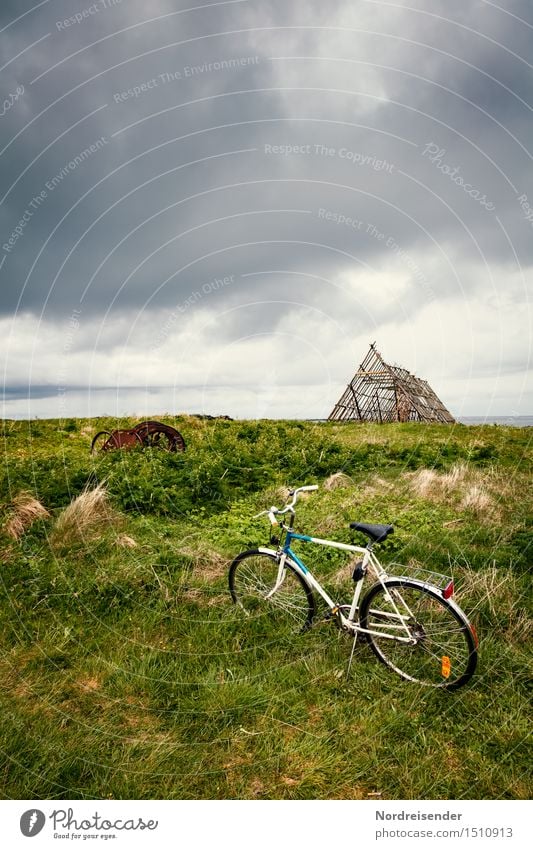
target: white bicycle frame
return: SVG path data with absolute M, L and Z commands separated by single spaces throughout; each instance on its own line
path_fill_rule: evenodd
M 385 583 L 388 576 L 370 547 L 362 547 L 295 533 L 288 527 L 282 526 L 287 533 L 282 550 L 260 547 L 258 551 L 279 558 L 279 568 L 275 584 L 266 596 L 267 599 L 273 596 L 284 582 L 287 562 L 302 576 L 307 585 L 322 597 L 333 614 L 339 616 L 342 627 L 357 633 L 363 633 L 411 644 L 416 642 L 410 633 L 406 621 L 413 615 L 403 600 L 401 600 L 406 612 L 401 614 Z M 291 549 L 291 543 L 293 539 L 362 555 L 362 569 L 365 574 L 361 580 L 357 581 L 348 616 L 345 616 L 339 604 L 333 601 L 329 595 L 301 560 Z M 389 630 L 364 629 L 355 618 L 364 582 L 364 577 L 369 564 L 374 570 L 395 613 L 379 610 L 379 616 L 390 618 L 391 622 L 383 626 Z M 399 633 L 390 633 L 391 629 L 405 632 L 405 637 Z

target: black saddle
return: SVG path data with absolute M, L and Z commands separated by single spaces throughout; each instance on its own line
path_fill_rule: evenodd
M 349 527 L 363 533 L 369 537 L 375 542 L 383 542 L 387 537 L 389 535 L 394 533 L 394 527 L 391 525 L 375 524 L 371 524 L 352 522 Z

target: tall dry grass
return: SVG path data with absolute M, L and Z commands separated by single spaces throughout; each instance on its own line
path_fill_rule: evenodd
M 440 473 L 432 469 L 423 468 L 407 475 L 410 483 L 410 487 L 414 493 L 420 496 L 439 500 L 445 496 L 460 489 L 464 484 L 466 479 L 473 474 L 464 463 L 458 463 L 453 466 L 448 473 Z
M 491 472 L 484 472 L 478 469 L 470 467 L 465 463 L 457 463 L 447 473 L 440 473 L 432 469 L 423 468 L 406 475 L 410 489 L 416 495 L 432 501 L 447 503 L 456 503 L 460 510 L 470 510 L 475 513 L 478 518 L 493 514 L 496 506 L 494 498 L 491 491 L 493 483 Z
M 339 488 L 344 488 L 353 485 L 352 477 L 340 471 L 329 476 L 324 482 L 323 487 L 325 490 L 330 491 Z
M 5 530 L 8 535 L 17 541 L 31 525 L 36 521 L 48 518 L 50 514 L 46 508 L 29 492 L 22 491 L 14 497 L 9 509 L 8 518 L 5 526 Z
M 58 518 L 51 536 L 52 544 L 57 545 L 67 545 L 79 542 L 87 542 L 94 541 L 104 536 L 110 527 L 116 527 L 119 522 L 119 515 L 111 506 L 106 488 L 101 484 L 93 489 L 86 489 L 65 508 Z
M 472 511 L 479 517 L 490 512 L 494 505 L 493 499 L 483 487 L 478 485 L 472 485 L 466 492 L 460 505 L 462 509 L 467 509 Z
M 530 602 L 526 595 L 518 573 L 510 565 L 504 568 L 498 567 L 494 561 L 482 570 L 474 569 L 467 564 L 461 563 L 459 588 L 460 594 L 460 603 L 474 620 L 479 619 L 482 629 L 486 632 L 492 631 L 505 634 L 506 638 L 516 643 L 526 643 L 533 634 L 533 621 Z

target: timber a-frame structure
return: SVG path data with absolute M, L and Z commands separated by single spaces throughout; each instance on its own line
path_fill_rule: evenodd
M 344 421 L 407 422 L 411 421 L 428 422 L 454 423 L 455 419 L 445 407 L 426 381 L 414 376 L 404 368 L 389 365 L 385 362 L 373 343 L 350 383 L 328 417 L 331 420 Z

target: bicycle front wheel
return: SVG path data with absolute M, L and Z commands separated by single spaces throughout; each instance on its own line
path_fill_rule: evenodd
M 404 679 L 435 687 L 453 690 L 465 684 L 473 675 L 477 662 L 477 638 L 466 616 L 454 602 L 443 598 L 439 590 L 414 580 L 393 578 L 372 586 L 362 602 L 360 622 L 362 627 L 371 631 L 367 636 L 370 646 L 380 660 Z
M 290 563 L 286 562 L 280 582 L 279 569 L 279 559 L 273 554 L 256 550 L 240 553 L 231 565 L 229 573 L 229 588 L 233 601 L 240 606 L 248 616 L 258 617 L 269 616 L 278 628 L 291 633 L 296 633 L 306 630 L 312 622 L 315 612 L 315 600 L 311 589 L 302 577 Z

